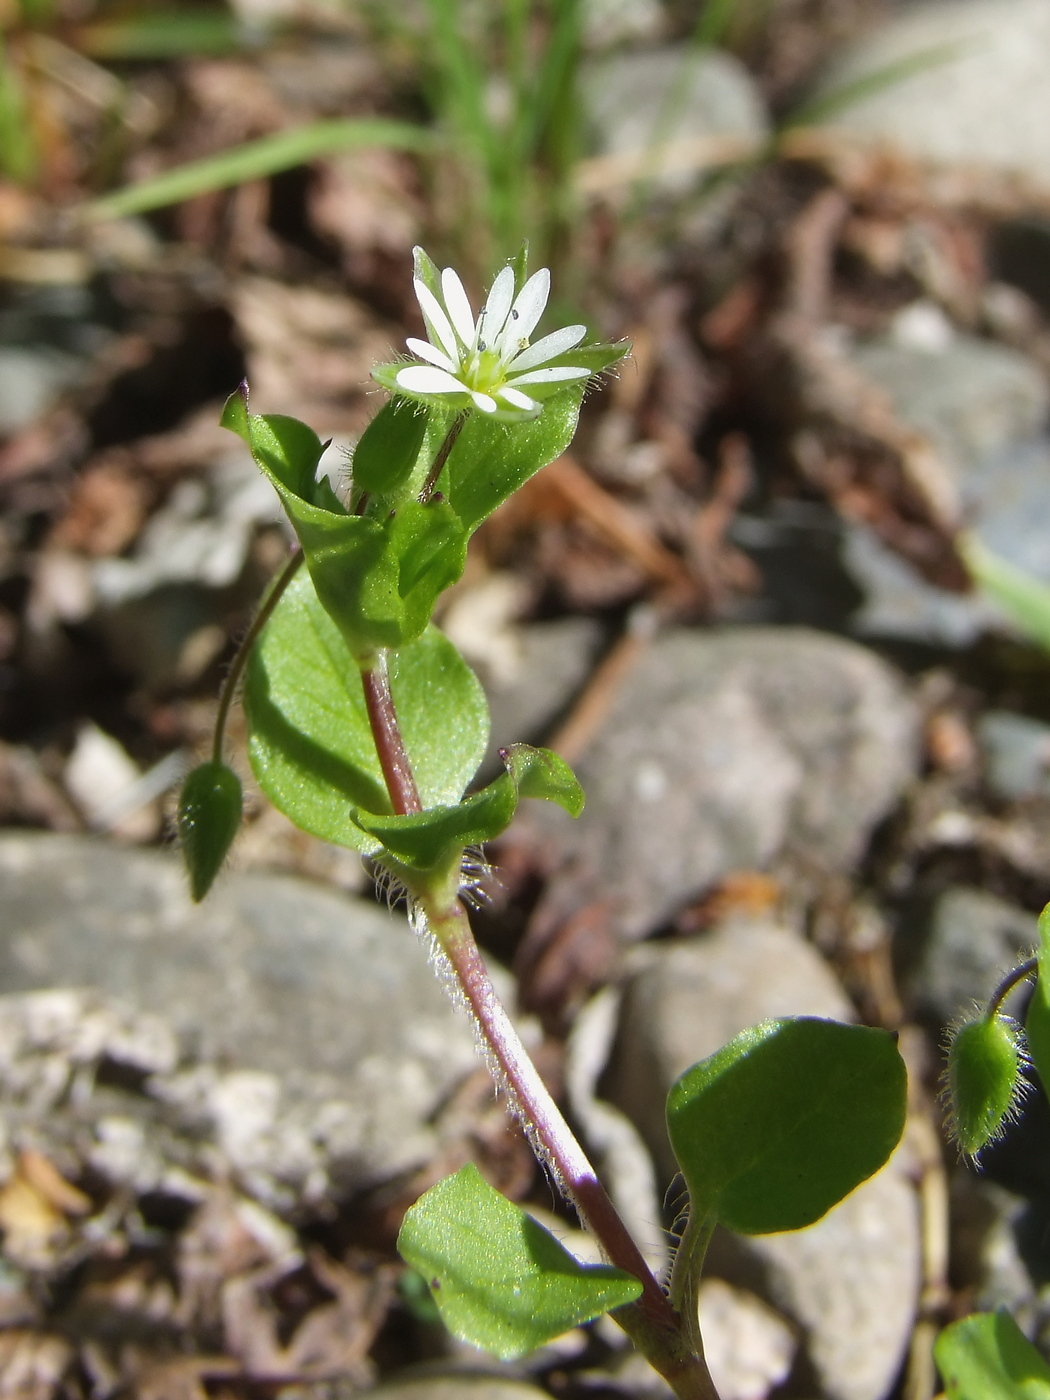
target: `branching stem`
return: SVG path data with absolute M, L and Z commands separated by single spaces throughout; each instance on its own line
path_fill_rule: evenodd
M 285 591 L 303 562 L 303 553 L 297 549 L 290 557 L 271 585 L 247 632 L 241 642 L 227 673 L 221 690 L 213 738 L 212 761 L 217 764 L 223 762 L 223 740 L 228 715 L 247 661 L 257 640 Z
M 419 495 L 419 501 L 424 504 L 431 499 L 438 480 L 456 441 L 466 422 L 467 415 L 464 411 L 454 419 L 438 451 Z

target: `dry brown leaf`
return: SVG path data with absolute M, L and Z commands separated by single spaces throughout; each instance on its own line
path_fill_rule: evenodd
M 79 552 L 95 557 L 121 554 L 136 537 L 145 519 L 150 497 L 145 481 L 131 472 L 118 455 L 89 466 L 78 478 L 67 509 L 52 531 L 47 544 L 51 547 Z
M 91 1200 L 65 1179 L 48 1159 L 35 1150 L 21 1152 L 15 1171 L 0 1190 L 0 1227 L 4 1232 L 4 1250 L 15 1262 L 30 1267 L 41 1267 L 51 1263 L 55 1247 L 68 1235 L 68 1217 L 86 1214 L 91 1208 Z

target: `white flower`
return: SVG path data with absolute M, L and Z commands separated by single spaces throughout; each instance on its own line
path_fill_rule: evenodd
M 514 297 L 515 274 L 509 265 L 497 275 L 476 322 L 460 277 L 449 267 L 440 274 L 440 299 L 417 274 L 413 285 L 430 339 L 407 338 L 407 345 L 424 363 L 403 366 L 394 375 L 394 385 L 415 397 L 438 399 L 450 406 L 475 407 L 486 415 L 503 419 L 532 418 L 541 409 L 540 399 L 566 383 L 588 378 L 593 371 L 581 366 L 548 363 L 577 347 L 587 331 L 581 324 L 555 331 L 531 345 L 529 339 L 548 301 L 551 276 L 546 268 L 534 273 Z

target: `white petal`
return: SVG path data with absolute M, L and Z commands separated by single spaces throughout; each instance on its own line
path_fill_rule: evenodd
M 532 368 L 558 356 L 576 347 L 586 334 L 586 327 L 582 325 L 573 325 L 554 332 L 540 339 L 509 362 L 507 369 L 511 373 Z
M 455 334 L 444 310 L 437 299 L 421 280 L 414 279 L 414 291 L 431 335 L 440 342 L 441 348 L 453 359 L 458 358 L 458 346 Z
M 514 387 L 532 383 L 545 383 L 559 381 L 576 380 L 589 377 L 592 372 L 588 369 L 564 366 L 536 369 L 519 376 L 514 377 L 512 382 Z
M 419 357 L 451 373 L 459 367 L 456 362 L 429 343 L 410 336 L 406 341 L 407 346 Z
M 489 413 L 497 412 L 498 406 L 495 400 L 485 393 L 470 390 L 472 399 L 477 407 L 484 412 Z
M 538 407 L 537 402 L 508 384 L 497 391 L 497 396 L 512 406 L 521 410 L 530 411 Z
M 395 381 L 400 387 L 415 393 L 432 394 L 467 393 L 465 386 L 444 370 L 426 365 L 406 367 L 398 371 Z
M 469 349 L 473 344 L 475 332 L 475 324 L 468 298 L 459 276 L 450 268 L 444 268 L 441 277 L 442 291 L 447 311 L 454 328 L 465 348 Z
M 485 342 L 490 349 L 504 326 L 513 301 L 514 285 L 514 274 L 511 266 L 506 266 L 499 273 L 494 280 L 479 320 L 478 334 Z
M 501 354 L 507 356 L 515 351 L 521 339 L 527 341 L 540 318 L 548 300 L 550 288 L 550 272 L 545 268 L 535 273 L 525 284 L 515 300 L 508 317 L 501 340 Z

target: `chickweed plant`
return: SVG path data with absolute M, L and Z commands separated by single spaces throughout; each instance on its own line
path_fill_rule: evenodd
M 177 819 L 194 897 L 203 898 L 221 866 L 241 818 L 241 784 L 224 760 L 223 733 L 231 699 L 243 675 L 251 766 L 267 797 L 305 831 L 362 852 L 405 897 L 410 916 L 456 1000 L 470 1012 L 493 1073 L 545 1168 L 602 1246 L 604 1265 L 581 1265 L 553 1236 L 467 1166 L 428 1191 L 407 1213 L 397 1244 L 403 1257 L 427 1281 L 444 1322 L 453 1334 L 504 1359 L 525 1354 L 570 1328 L 609 1312 L 682 1400 L 719 1400 L 704 1359 L 696 1299 L 706 1246 L 717 1223 L 749 1235 L 794 1230 L 814 1222 L 885 1163 L 902 1134 L 907 1076 L 893 1036 L 881 1030 L 811 1018 L 771 1020 L 745 1031 L 677 1079 L 667 1099 L 667 1127 L 689 1196 L 686 1220 L 668 1280 L 654 1277 L 524 1048 L 478 953 L 465 906 L 478 875 L 478 849 L 506 829 L 521 798 L 554 802 L 578 816 L 585 797 L 569 766 L 553 752 L 518 744 L 502 751 L 504 773 L 480 790 L 469 789 L 487 745 L 489 717 L 480 683 L 430 618 L 437 598 L 462 575 L 469 536 L 492 511 L 569 445 L 588 384 L 624 357 L 627 344 L 587 344 L 582 325 L 555 330 L 533 342 L 551 284 L 546 269 L 528 277 L 524 252 L 499 272 L 476 318 L 457 274 L 415 250 L 415 287 L 429 339 L 408 341 L 413 358 L 378 366 L 373 377 L 391 395 L 359 440 L 344 499 L 316 472 L 324 446 L 309 426 L 291 417 L 252 415 L 246 384 L 228 400 L 222 422 L 242 437 L 283 500 L 299 546 L 268 592 L 226 681 L 210 760 L 187 776 Z

